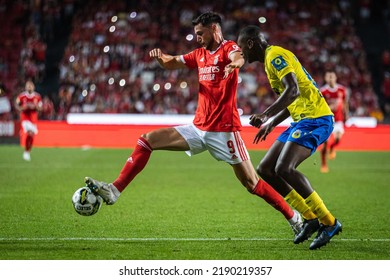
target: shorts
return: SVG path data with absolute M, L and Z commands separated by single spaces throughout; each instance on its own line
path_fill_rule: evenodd
M 334 124 L 334 120 L 333 116 L 325 116 L 320 118 L 308 119 L 304 119 L 300 121 L 291 123 L 291 126 L 288 128 L 276 139 L 285 144 L 288 141 L 296 143 L 307 148 L 311 150 L 312 155 L 320 145 L 328 139 L 332 132 Z
M 187 142 L 191 150 L 185 152 L 190 156 L 195 155 L 208 150 L 211 155 L 218 161 L 224 161 L 230 164 L 237 164 L 250 159 L 248 152 L 242 139 L 239 132 L 213 132 L 203 131 L 199 129 L 192 124 L 184 125 L 174 127 Z
M 25 133 L 31 132 L 36 135 L 37 133 L 38 135 L 38 132 L 37 125 L 32 123 L 33 122 L 25 120 L 21 122 L 21 126 L 24 134 Z
M 340 135 L 344 134 L 344 123 L 341 121 L 337 121 L 336 123 L 335 121 L 334 127 L 333 134 L 342 134 Z

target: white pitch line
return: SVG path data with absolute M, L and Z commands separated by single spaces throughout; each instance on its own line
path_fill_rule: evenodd
M 293 239 L 275 238 L 101 238 L 79 237 L 72 237 L 58 238 L 54 237 L 40 238 L 0 238 L 0 242 L 25 241 L 113 241 L 111 242 L 120 241 L 140 242 L 161 241 L 217 241 L 290 241 Z M 361 238 L 363 239 L 352 238 L 348 239 L 344 238 L 338 239 L 337 238 L 332 240 L 332 242 L 336 241 L 349 242 L 390 242 L 390 239 L 386 238 L 379 239 Z

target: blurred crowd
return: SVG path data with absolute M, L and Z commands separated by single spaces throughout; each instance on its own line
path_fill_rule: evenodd
M 49 24 L 49 18 L 53 15 L 53 11 L 50 7 L 49 2 L 31 1 L 26 1 L 18 0 L 14 1 L 8 0 L 0 0 L 0 36 L 3 40 L 0 40 L 0 120 L 10 120 L 18 117 L 14 106 L 14 102 L 17 95 L 22 91 L 26 81 L 31 80 L 35 83 L 42 82 L 45 74 L 46 50 L 47 46 L 46 42 L 48 38 L 45 30 L 41 30 L 43 23 Z M 53 111 L 52 115 L 54 115 L 54 103 L 45 96 L 45 101 L 53 105 Z M 7 102 L 13 110 L 7 111 L 8 106 Z
M 196 73 L 185 69 L 172 71 L 164 71 L 148 54 L 151 49 L 157 47 L 170 54 L 185 54 L 198 46 L 193 31 L 191 20 L 203 12 L 212 10 L 223 15 L 222 27 L 225 38 L 235 40 L 240 29 L 247 24 L 258 24 L 267 36 L 270 44 L 280 45 L 294 52 L 319 86 L 324 83 L 323 75 L 326 69 L 336 70 L 339 82 L 350 89 L 349 103 L 351 116 L 374 116 L 381 122 L 383 114 L 379 106 L 378 95 L 374 92 L 363 46 L 354 28 L 351 12 L 351 1 L 345 0 L 318 1 L 314 4 L 308 0 L 286 1 L 266 0 L 261 2 L 244 0 L 198 1 L 185 0 L 147 1 L 98 1 L 86 0 L 80 2 L 80 8 L 74 11 L 72 29 L 59 69 L 60 86 L 55 100 L 46 100 L 49 110 L 41 115 L 43 119 L 64 120 L 68 113 L 134 113 L 157 114 L 193 114 L 196 109 L 198 84 Z M 0 43 L 10 45 L 8 50 L 16 56 L 15 60 L 6 61 L 0 55 L 0 75 L 10 75 L 10 68 L 17 66 L 20 80 L 30 77 L 39 82 L 44 72 L 45 42 L 50 34 L 50 22 L 64 9 L 73 10 L 73 5 L 78 0 L 58 1 L 52 0 L 40 5 L 39 13 L 31 13 L 25 31 L 19 30 L 16 37 L 13 25 L 1 29 L 2 35 L 11 39 Z M 276 98 L 269 85 L 264 72 L 256 65 L 246 65 L 240 72 L 240 82 L 238 92 L 238 107 L 246 114 L 263 111 Z M 383 71 L 385 76 L 383 90 L 389 100 L 389 86 L 390 72 Z M 25 10 L 15 4 L 13 15 L 18 18 Z M 361 1 L 361 17 L 366 16 L 366 1 Z M 389 52 L 383 54 L 383 63 L 389 65 Z M 14 86 L 6 85 L 14 92 L 17 82 Z M 40 24 L 46 19 L 45 30 Z M 15 1 L 22 5 L 25 1 Z
M 384 106 L 385 115 L 390 116 L 390 49 L 383 52 L 381 62 L 382 69 L 381 70 L 381 75 L 383 75 L 383 81 L 381 87 L 381 89 L 383 93 L 385 105 Z

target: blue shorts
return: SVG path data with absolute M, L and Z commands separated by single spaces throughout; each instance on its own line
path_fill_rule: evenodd
M 285 144 L 288 141 L 294 142 L 311 150 L 312 155 L 320 145 L 328 139 L 331 134 L 333 130 L 334 124 L 334 120 L 333 116 L 325 116 L 320 118 L 308 119 L 304 119 L 300 121 L 291 123 L 291 126 L 288 128 L 276 139 Z

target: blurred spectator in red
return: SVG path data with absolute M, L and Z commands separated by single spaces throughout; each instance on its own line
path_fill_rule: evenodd
M 382 90 L 385 102 L 384 108 L 385 112 L 386 115 L 390 115 L 390 71 L 384 73 L 384 79 L 382 85 Z
M 382 71 L 385 72 L 390 72 L 390 50 L 384 50 L 382 54 Z
M 55 110 L 54 105 L 50 98 L 48 96 L 44 96 L 42 102 L 42 109 L 40 113 L 40 118 L 43 120 L 55 120 Z

